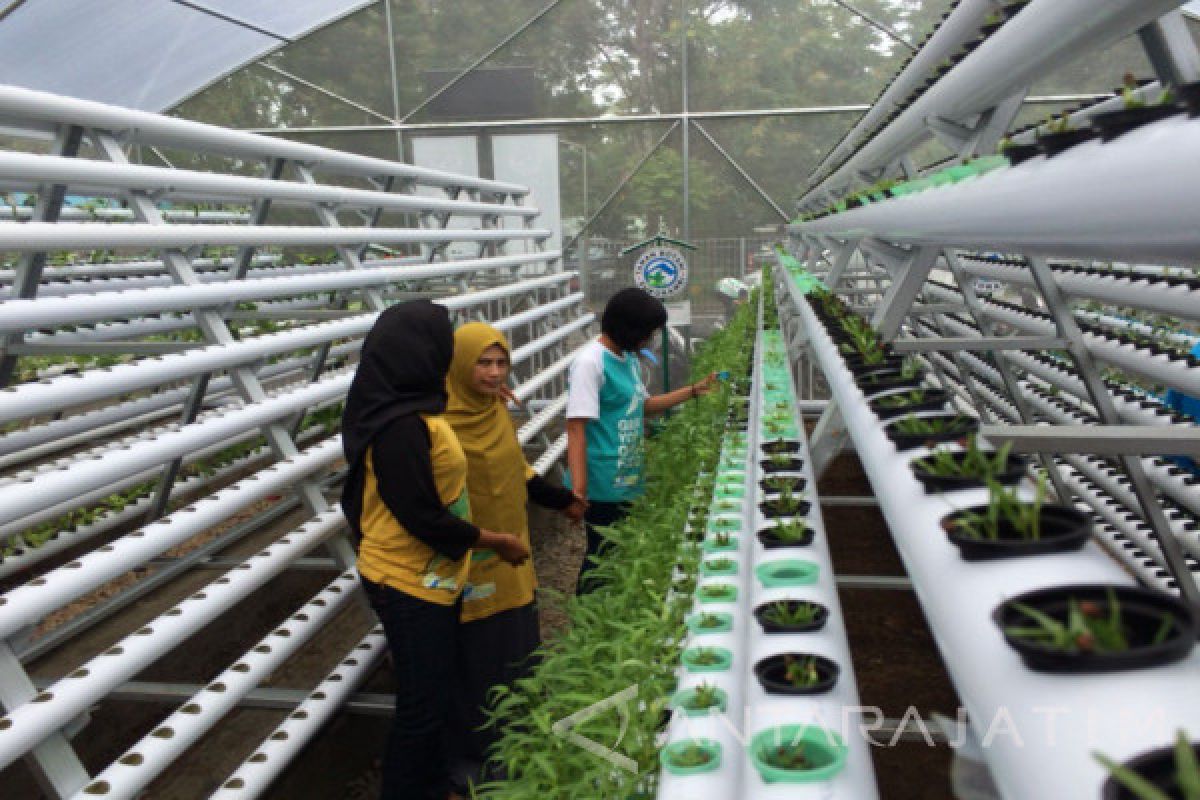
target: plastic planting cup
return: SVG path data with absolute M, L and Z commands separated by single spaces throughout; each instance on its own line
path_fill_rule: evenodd
M 714 557 L 701 562 L 700 567 L 700 573 L 707 577 L 729 577 L 738 575 L 738 563 L 732 559 L 718 557 Z
M 708 530 L 712 533 L 736 533 L 741 531 L 743 525 L 743 521 L 740 516 L 710 516 L 708 520 Z
M 743 499 L 745 492 L 744 484 L 724 484 L 718 483 L 714 491 L 714 496 L 719 499 L 725 498 L 734 499 Z
M 669 744 L 660 751 L 660 762 L 665 770 L 674 775 L 681 776 L 699 775 L 717 770 L 721 763 L 721 748 L 719 743 L 708 739 L 687 739 Z M 701 765 L 695 766 L 681 766 L 675 763 L 675 759 L 692 746 L 698 747 L 709 756 L 708 762 Z
M 698 614 L 693 614 L 687 618 L 685 624 L 690 631 L 698 635 L 714 633 L 726 633 L 733 630 L 733 618 L 731 614 L 723 612 L 705 612 Z M 706 618 L 714 623 L 710 626 L 702 625 Z
M 683 651 L 681 658 L 682 662 L 689 672 L 696 673 L 722 672 L 730 669 L 733 658 L 731 651 L 725 648 L 715 647 L 693 647 Z M 713 663 L 704 663 L 709 661 Z
M 719 542 L 715 537 L 707 538 L 704 543 L 703 548 L 703 552 L 707 554 L 735 552 L 739 547 L 739 540 L 737 536 L 729 536 L 726 543 Z
M 691 707 L 697 694 L 696 688 L 678 690 L 672 697 L 669 704 L 672 709 L 679 711 L 690 717 L 698 717 L 707 716 L 718 713 L 723 713 L 727 712 L 728 697 L 724 690 L 714 687 L 717 704 L 703 709 Z
M 809 783 L 829 780 L 842 770 L 845 764 L 848 749 L 841 737 L 833 731 L 820 727 L 801 725 L 787 725 L 765 730 L 754 736 L 749 746 L 752 763 L 766 783 Z M 801 746 L 808 764 L 807 768 L 792 769 L 780 767 L 769 763 L 771 754 L 781 747 Z
M 696 594 L 702 604 L 711 603 L 727 603 L 736 602 L 738 594 L 737 587 L 731 584 L 721 583 L 710 583 L 698 587 Z
M 791 587 L 812 585 L 817 582 L 819 575 L 819 566 L 814 562 L 797 559 L 777 559 L 760 564 L 755 571 L 758 578 L 763 587 L 768 588 Z

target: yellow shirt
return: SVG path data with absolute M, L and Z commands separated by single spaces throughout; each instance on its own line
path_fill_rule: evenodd
M 408 532 L 388 509 L 378 492 L 372 450 L 368 449 L 365 459 L 365 473 L 360 527 L 364 536 L 359 548 L 358 567 L 361 574 L 372 582 L 386 585 L 415 597 L 442 605 L 453 605 L 463 590 L 471 560 L 471 553 L 456 561 L 451 561 Z M 430 453 L 434 480 L 440 500 L 457 516 L 470 520 L 470 507 L 466 492 L 467 460 L 453 431 L 442 416 L 421 414 L 428 428 L 431 442 Z

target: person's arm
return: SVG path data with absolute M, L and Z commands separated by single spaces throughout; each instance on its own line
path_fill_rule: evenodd
M 716 380 L 716 373 L 710 373 L 709 375 L 697 382 L 666 393 L 647 398 L 644 405 L 644 412 L 648 415 L 653 415 L 661 413 L 690 399 L 709 394 L 712 390 Z
M 451 513 L 441 501 L 433 475 L 428 427 L 418 415 L 405 415 L 389 425 L 373 442 L 371 456 L 380 498 L 399 523 L 412 535 L 442 555 L 452 560 L 459 560 L 474 546 L 493 549 L 509 563 L 520 563 L 528 557 L 528 553 L 515 535 L 483 530 Z
M 588 480 L 586 426 L 588 420 L 584 418 L 569 418 L 566 422 L 567 446 L 567 463 L 571 478 L 572 487 L 579 497 L 586 498 L 588 494 Z

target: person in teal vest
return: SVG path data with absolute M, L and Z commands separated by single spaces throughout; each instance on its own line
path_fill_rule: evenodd
M 601 317 L 601 335 L 580 349 L 568 372 L 568 400 L 566 410 L 568 485 L 589 503 L 584 518 L 587 537 L 586 552 L 576 588 L 577 595 L 595 588 L 587 578 L 604 541 L 597 528 L 614 524 L 627 515 L 630 504 L 643 494 L 644 417 L 660 413 L 711 391 L 717 376 L 713 373 L 698 382 L 657 396 L 649 396 L 643 382 L 637 353 L 649 344 L 654 334 L 667 323 L 667 311 L 661 302 L 642 289 L 628 288 L 617 292 L 608 302 Z

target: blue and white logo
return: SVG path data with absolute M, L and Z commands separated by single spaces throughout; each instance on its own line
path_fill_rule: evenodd
M 662 247 L 655 247 L 647 250 L 638 258 L 634 265 L 634 278 L 636 286 L 659 298 L 666 298 L 681 292 L 687 286 L 688 269 L 686 261 L 681 253 L 676 248 Z

